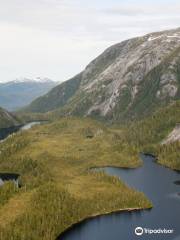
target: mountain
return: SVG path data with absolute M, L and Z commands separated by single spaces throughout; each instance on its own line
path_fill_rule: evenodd
M 40 97 L 35 100 L 26 108 L 25 107 L 25 111 L 36 112 L 41 112 L 41 113 L 53 110 L 63 106 L 67 103 L 70 98 L 74 96 L 75 92 L 80 88 L 81 76 L 81 74 L 78 75 L 68 81 L 62 83 L 54 88 L 49 92 L 45 95 Z
M 20 124 L 20 122 L 18 118 L 4 109 L 0 107 L 0 129 L 3 128 L 5 128 L 18 125 Z
M 0 102 L 1 106 L 9 110 L 9 111 L 13 111 L 25 106 L 26 105 L 30 103 L 36 98 L 46 93 L 52 88 L 58 84 L 47 78 L 39 78 L 31 79 L 23 78 L 21 79 L 17 79 L 13 81 L 2 83 L 4 82 L 0 82 Z
M 153 33 L 121 42 L 109 48 L 87 66 L 85 70 L 73 78 L 59 85 L 45 95 L 32 102 L 26 109 L 26 111 L 35 112 L 44 112 L 56 110 L 57 113 L 65 115 L 94 116 L 113 120 L 124 121 L 128 119 L 135 119 L 149 114 L 155 111 L 156 108 L 166 105 L 180 98 L 180 28 L 172 30 Z

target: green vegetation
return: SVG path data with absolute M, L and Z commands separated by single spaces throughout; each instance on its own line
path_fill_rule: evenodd
M 166 166 L 176 169 L 180 170 L 180 142 L 175 142 L 170 144 L 166 144 L 162 145 L 161 143 L 175 127 L 180 121 L 180 101 L 176 101 L 165 108 L 160 109 L 151 116 L 145 119 L 131 124 L 121 130 L 120 138 L 122 139 L 122 142 L 128 142 L 128 144 L 133 146 L 137 148 L 143 152 L 153 153 L 158 157 L 158 162 Z
M 51 119 L 51 118 L 50 114 L 39 113 L 35 113 L 21 112 L 16 112 L 16 116 L 20 119 L 25 123 L 36 121 L 50 121 Z
M 128 167 L 134 168 L 140 166 L 142 163 L 138 156 L 140 152 L 145 152 L 154 153 L 158 158 L 159 163 L 174 169 L 180 169 L 179 155 L 180 146 L 180 142 L 172 142 L 171 144 L 163 145 L 161 143 L 179 122 L 180 116 L 180 101 L 176 101 L 165 108 L 160 109 L 151 116 L 140 121 L 131 123 L 120 127 L 116 126 L 109 128 L 101 123 L 91 119 L 85 118 L 77 118 L 69 117 L 43 125 L 34 127 L 30 130 L 25 132 L 20 132 L 15 135 L 10 136 L 7 140 L 0 144 L 0 172 L 15 172 L 21 175 L 22 188 L 18 189 L 11 183 L 5 184 L 0 190 L 0 239 L 5 240 L 24 240 L 53 240 L 62 232 L 72 225 L 88 217 L 109 213 L 115 211 L 126 209 L 135 209 L 150 208 L 152 205 L 144 195 L 130 188 L 117 178 L 109 176 L 102 172 L 94 172 L 90 168 L 107 166 Z M 52 119 L 58 117 L 50 113 L 45 115 L 37 114 L 33 115 L 29 114 L 20 116 L 26 121 L 31 118 Z
M 158 157 L 158 162 L 161 164 L 176 170 L 180 170 L 180 141 L 177 141 L 170 144 L 165 145 L 161 145 L 157 147 L 156 153 Z
M 8 183 L 5 183 L 3 187 L 0 187 L 0 204 L 1 206 L 5 204 L 13 195 L 21 191 L 20 190 L 20 189 L 17 188 L 14 183 L 10 182 L 6 182 Z
M 17 190 L 9 186 L 3 186 L 0 195 L 3 196 L 3 200 L 0 204 L 0 239 L 5 240 L 49 240 L 54 239 L 62 232 L 74 223 L 78 222 L 87 217 L 103 214 L 125 209 L 139 209 L 153 207 L 144 194 L 131 189 L 117 178 L 109 176 L 102 172 L 93 172 L 90 168 L 104 166 L 135 167 L 139 166 L 141 162 L 138 157 L 139 147 L 130 145 L 120 137 L 118 133 L 91 119 L 64 118 L 53 123 L 33 127 L 31 130 L 19 133 L 10 137 L 0 145 L 0 172 L 15 172 L 21 175 L 22 188 Z

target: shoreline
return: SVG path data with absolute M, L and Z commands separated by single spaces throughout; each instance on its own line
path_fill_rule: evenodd
M 134 166 L 125 167 L 125 166 L 110 165 L 107 165 L 95 166 L 87 168 L 87 170 L 91 170 L 105 168 L 118 168 L 126 170 L 131 170 L 139 168 L 143 165 L 141 163 L 140 165 Z
M 113 214 L 127 212 L 145 211 L 150 210 L 154 207 L 152 206 L 150 207 L 144 208 L 138 207 L 140 208 L 131 208 L 119 209 L 111 211 L 108 211 L 104 213 L 101 213 L 93 214 L 89 216 L 85 217 L 81 219 L 75 223 L 72 224 L 68 227 L 54 239 L 57 240 L 61 240 L 61 236 L 62 238 L 65 234 L 76 226 L 86 221 L 90 220 L 94 218 L 108 215 Z M 113 166 L 109 166 L 105 165 L 107 166 L 95 167 L 91 167 L 87 170 L 93 170 L 99 168 L 113 167 L 114 168 L 120 168 L 129 170 L 134 169 L 141 167 L 141 165 L 136 167 L 123 167 Z M 158 164 L 158 160 L 157 156 L 151 153 L 140 152 L 140 154 L 143 154 L 154 158 L 154 162 Z M 164 167 L 166 167 L 165 165 Z M 173 170 L 172 168 L 171 170 Z
M 104 213 L 101 213 L 93 214 L 83 218 L 75 223 L 72 224 L 68 227 L 63 232 L 59 234 L 60 235 L 56 237 L 55 240 L 60 240 L 63 235 L 67 233 L 66 232 L 70 231 L 71 229 L 80 224 L 86 221 L 93 219 L 97 217 L 101 217 L 112 214 L 116 214 L 125 212 L 129 213 L 127 212 L 131 212 L 144 211 L 150 210 L 154 207 L 152 206 L 150 207 L 144 208 L 138 207 L 140 208 L 131 208 L 119 209 L 111 211 L 108 211 Z
M 154 158 L 154 162 L 162 167 L 170 169 L 170 170 L 178 172 L 180 175 L 180 169 L 177 169 L 170 166 L 168 166 L 158 161 L 158 156 L 157 156 L 154 154 L 150 153 L 146 153 L 142 152 L 142 154 L 153 157 Z

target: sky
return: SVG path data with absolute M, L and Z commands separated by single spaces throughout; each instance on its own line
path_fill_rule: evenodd
M 108 47 L 123 40 L 133 37 L 143 35 L 151 32 L 180 27 L 180 0 L 128 0 L 124 1 L 120 0 L 32 0 L 0 0 L 0 82 L 5 81 L 10 81 L 15 79 L 24 77 L 28 78 L 43 77 L 47 77 L 61 82 L 70 78 L 84 69 L 88 63 L 104 51 Z

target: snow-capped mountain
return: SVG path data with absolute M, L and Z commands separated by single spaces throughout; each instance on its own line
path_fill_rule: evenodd
M 52 88 L 58 84 L 54 81 L 48 78 L 44 78 L 38 77 L 33 79 L 27 78 L 19 78 L 12 81 L 6 82 L 0 82 L 0 105 L 10 111 L 14 111 L 28 104 L 36 98 L 47 93 Z
M 56 81 L 54 81 L 49 78 L 38 77 L 34 78 L 30 78 L 20 77 L 21 78 L 16 78 L 16 79 L 11 81 L 5 82 L 7 84 L 14 83 L 24 83 L 31 82 L 44 83 L 48 83 L 46 82 L 51 83 Z M 4 82 L 0 81 L 0 84 L 4 83 Z

